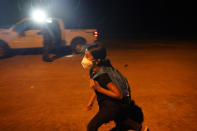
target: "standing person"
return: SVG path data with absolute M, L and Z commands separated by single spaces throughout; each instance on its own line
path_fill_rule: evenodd
M 53 58 L 55 58 L 59 56 L 60 54 L 60 48 L 62 47 L 60 47 L 62 40 L 61 35 L 61 31 L 60 26 L 57 20 L 55 19 L 53 19 L 52 23 L 49 24 L 48 28 L 50 28 L 53 40 L 52 48 L 53 47 L 55 49 L 54 52 L 56 55 L 57 56 Z
M 119 71 L 114 68 L 110 63 L 110 61 L 106 59 L 106 49 L 100 44 L 95 44 L 91 45 L 86 49 L 84 58 L 83 58 L 82 62 L 82 66 L 90 71 L 90 86 L 94 91 L 92 96 L 89 101 L 87 106 L 86 109 L 89 110 L 92 108 L 94 101 L 97 97 L 97 101 L 99 106 L 99 110 L 98 112 L 89 123 L 87 127 L 87 131 L 97 131 L 98 128 L 103 124 L 113 120 L 115 121 L 116 125 L 111 131 L 125 131 L 129 129 L 133 129 L 137 131 L 141 131 L 142 127 L 143 116 L 142 112 L 139 108 L 135 108 L 137 107 L 131 99 L 130 94 L 130 88 L 126 79 L 121 75 Z M 140 116 L 135 117 L 137 113 L 133 112 L 137 110 L 141 113 Z M 140 119 L 136 118 L 138 117 L 142 117 Z
M 46 23 L 42 25 L 40 33 L 41 34 L 43 35 L 43 61 L 51 62 L 52 60 L 53 59 L 49 58 L 49 55 L 51 51 L 51 49 L 54 43 L 54 34 L 51 29 L 49 25 L 49 24 Z

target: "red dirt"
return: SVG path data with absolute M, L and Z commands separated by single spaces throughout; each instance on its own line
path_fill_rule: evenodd
M 87 124 L 97 111 L 98 107 L 96 103 L 92 111 L 87 112 L 83 110 L 89 99 L 91 91 L 88 87 L 88 72 L 83 69 L 80 63 L 82 58 L 79 54 L 72 57 L 63 57 L 58 59 L 51 63 L 43 62 L 41 54 L 38 55 L 22 55 L 0 60 L 0 130 L 5 131 L 26 130 L 35 131 L 41 131 L 45 130 L 50 131 L 54 130 L 79 131 L 85 131 Z M 107 46 L 108 52 L 108 56 L 111 60 L 112 64 L 122 72 L 127 77 L 132 88 L 132 97 L 135 101 L 143 110 L 145 118 L 144 124 L 148 126 L 151 131 L 193 131 L 197 130 L 197 82 L 197 49 L 195 45 L 184 42 L 168 43 L 162 42 L 144 43 L 122 42 L 119 44 L 111 44 Z M 99 130 L 106 131 L 115 125 L 111 123 L 102 126 Z

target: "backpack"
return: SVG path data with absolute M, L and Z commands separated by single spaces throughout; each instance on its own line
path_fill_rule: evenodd
M 126 78 L 116 69 L 112 67 L 110 67 L 102 66 L 96 74 L 94 74 L 93 79 L 94 79 L 98 76 L 104 73 L 107 73 L 110 78 L 115 85 L 119 88 L 123 95 L 123 97 L 130 97 L 130 87 L 128 82 Z

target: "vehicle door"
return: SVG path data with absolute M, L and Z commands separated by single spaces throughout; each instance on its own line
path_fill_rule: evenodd
M 18 35 L 18 37 L 12 41 L 11 47 L 14 48 L 38 48 L 43 47 L 43 39 L 41 34 L 40 36 L 38 32 L 40 32 L 41 25 L 37 24 L 39 23 L 34 23 L 34 22 L 30 20 L 26 20 L 18 24 L 13 28 L 13 32 L 16 32 Z

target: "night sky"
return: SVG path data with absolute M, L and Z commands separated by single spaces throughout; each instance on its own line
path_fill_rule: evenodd
M 126 35 L 131 36 L 144 36 L 148 35 L 161 36 L 191 36 L 195 37 L 197 30 L 196 25 L 197 21 L 195 20 L 196 14 L 195 4 L 189 0 L 185 1 L 171 0 L 112 0 L 48 0 L 48 11 L 51 16 L 55 17 L 62 18 L 64 22 L 68 28 L 97 28 L 102 34 L 109 35 L 117 35 L 122 36 Z M 33 2 L 30 0 L 0 0 L 0 26 L 7 26 L 13 24 L 22 18 L 28 16 L 30 7 L 41 6 L 43 5 L 38 2 L 45 0 L 33 0 Z M 43 4 L 45 8 L 47 4 Z

